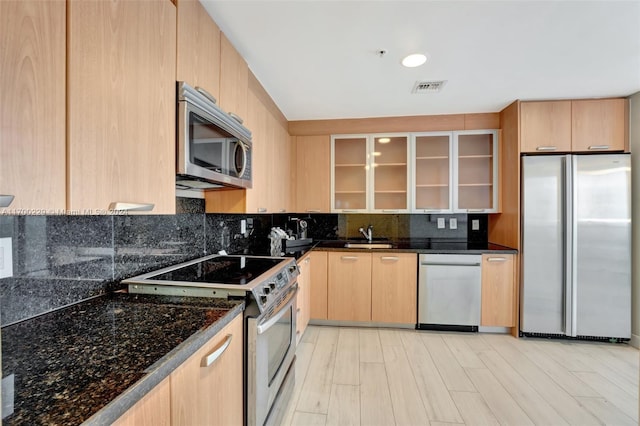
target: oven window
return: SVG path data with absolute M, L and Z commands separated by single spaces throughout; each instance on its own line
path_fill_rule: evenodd
M 268 376 L 269 386 L 278 372 L 292 343 L 291 339 L 292 333 L 292 315 L 293 307 L 291 307 L 285 315 L 275 324 L 266 331 L 260 338 L 267 338 L 268 344 Z
M 229 168 L 235 166 L 229 163 L 229 147 L 234 145 L 237 140 L 227 132 L 204 119 L 194 112 L 189 112 L 189 145 L 190 159 L 192 163 L 218 173 L 229 174 Z

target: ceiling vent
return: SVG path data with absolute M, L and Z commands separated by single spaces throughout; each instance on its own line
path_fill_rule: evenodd
M 443 88 L 447 81 L 443 80 L 444 81 L 417 81 L 413 88 L 412 93 L 417 94 L 430 93 L 434 93 L 438 92 Z

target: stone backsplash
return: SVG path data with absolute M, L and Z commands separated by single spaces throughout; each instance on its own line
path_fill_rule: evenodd
M 271 227 L 278 226 L 286 230 L 298 219 L 304 219 L 308 225 L 308 237 L 318 240 L 359 237 L 358 228 L 374 225 L 374 237 L 405 238 L 433 238 L 486 240 L 486 215 L 477 215 L 481 223 L 481 231 L 472 231 L 467 227 L 473 215 L 448 215 L 304 214 L 203 214 L 200 205 L 187 205 L 177 215 L 54 216 L 0 216 L 0 238 L 12 237 L 13 277 L 0 279 L 0 326 L 10 324 L 120 288 L 119 280 L 184 261 L 225 250 L 229 254 L 242 254 L 269 255 L 269 234 Z M 447 229 L 437 229 L 437 217 L 445 217 Z M 449 229 L 450 218 L 456 218 L 459 227 L 454 230 Z M 241 220 L 247 220 L 247 234 L 241 234 Z

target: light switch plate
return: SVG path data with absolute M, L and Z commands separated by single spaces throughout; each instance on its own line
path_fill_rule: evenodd
M 437 228 L 440 229 L 444 229 L 445 227 L 445 218 L 437 218 Z
M 7 278 L 13 276 L 12 265 L 12 238 L 0 238 L 0 278 Z
M 457 219 L 455 218 L 451 218 L 449 224 L 449 228 L 452 229 L 457 229 Z
M 474 231 L 478 231 L 480 229 L 479 220 L 477 219 L 473 219 L 472 222 L 472 230 Z
M 243 218 L 240 222 L 240 233 L 244 235 L 247 232 L 246 227 L 246 220 L 244 219 Z

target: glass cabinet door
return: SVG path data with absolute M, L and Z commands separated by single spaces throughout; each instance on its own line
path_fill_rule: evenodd
M 440 134 L 416 134 L 414 141 L 414 178 L 413 211 L 421 212 L 438 211 L 451 211 L 452 207 L 451 198 L 451 132 Z
M 457 163 L 456 190 L 457 188 L 457 211 L 475 212 L 497 212 L 497 131 L 471 131 L 469 132 L 454 132 Z
M 368 209 L 367 202 L 368 175 L 367 136 L 360 136 L 346 137 L 332 137 L 332 156 L 334 163 L 332 181 L 333 194 L 332 203 L 332 210 L 345 211 L 356 211 Z
M 371 160 L 373 179 L 373 210 L 385 212 L 399 212 L 408 210 L 408 139 L 408 135 L 378 135 L 373 137 L 373 149 L 371 153 Z

